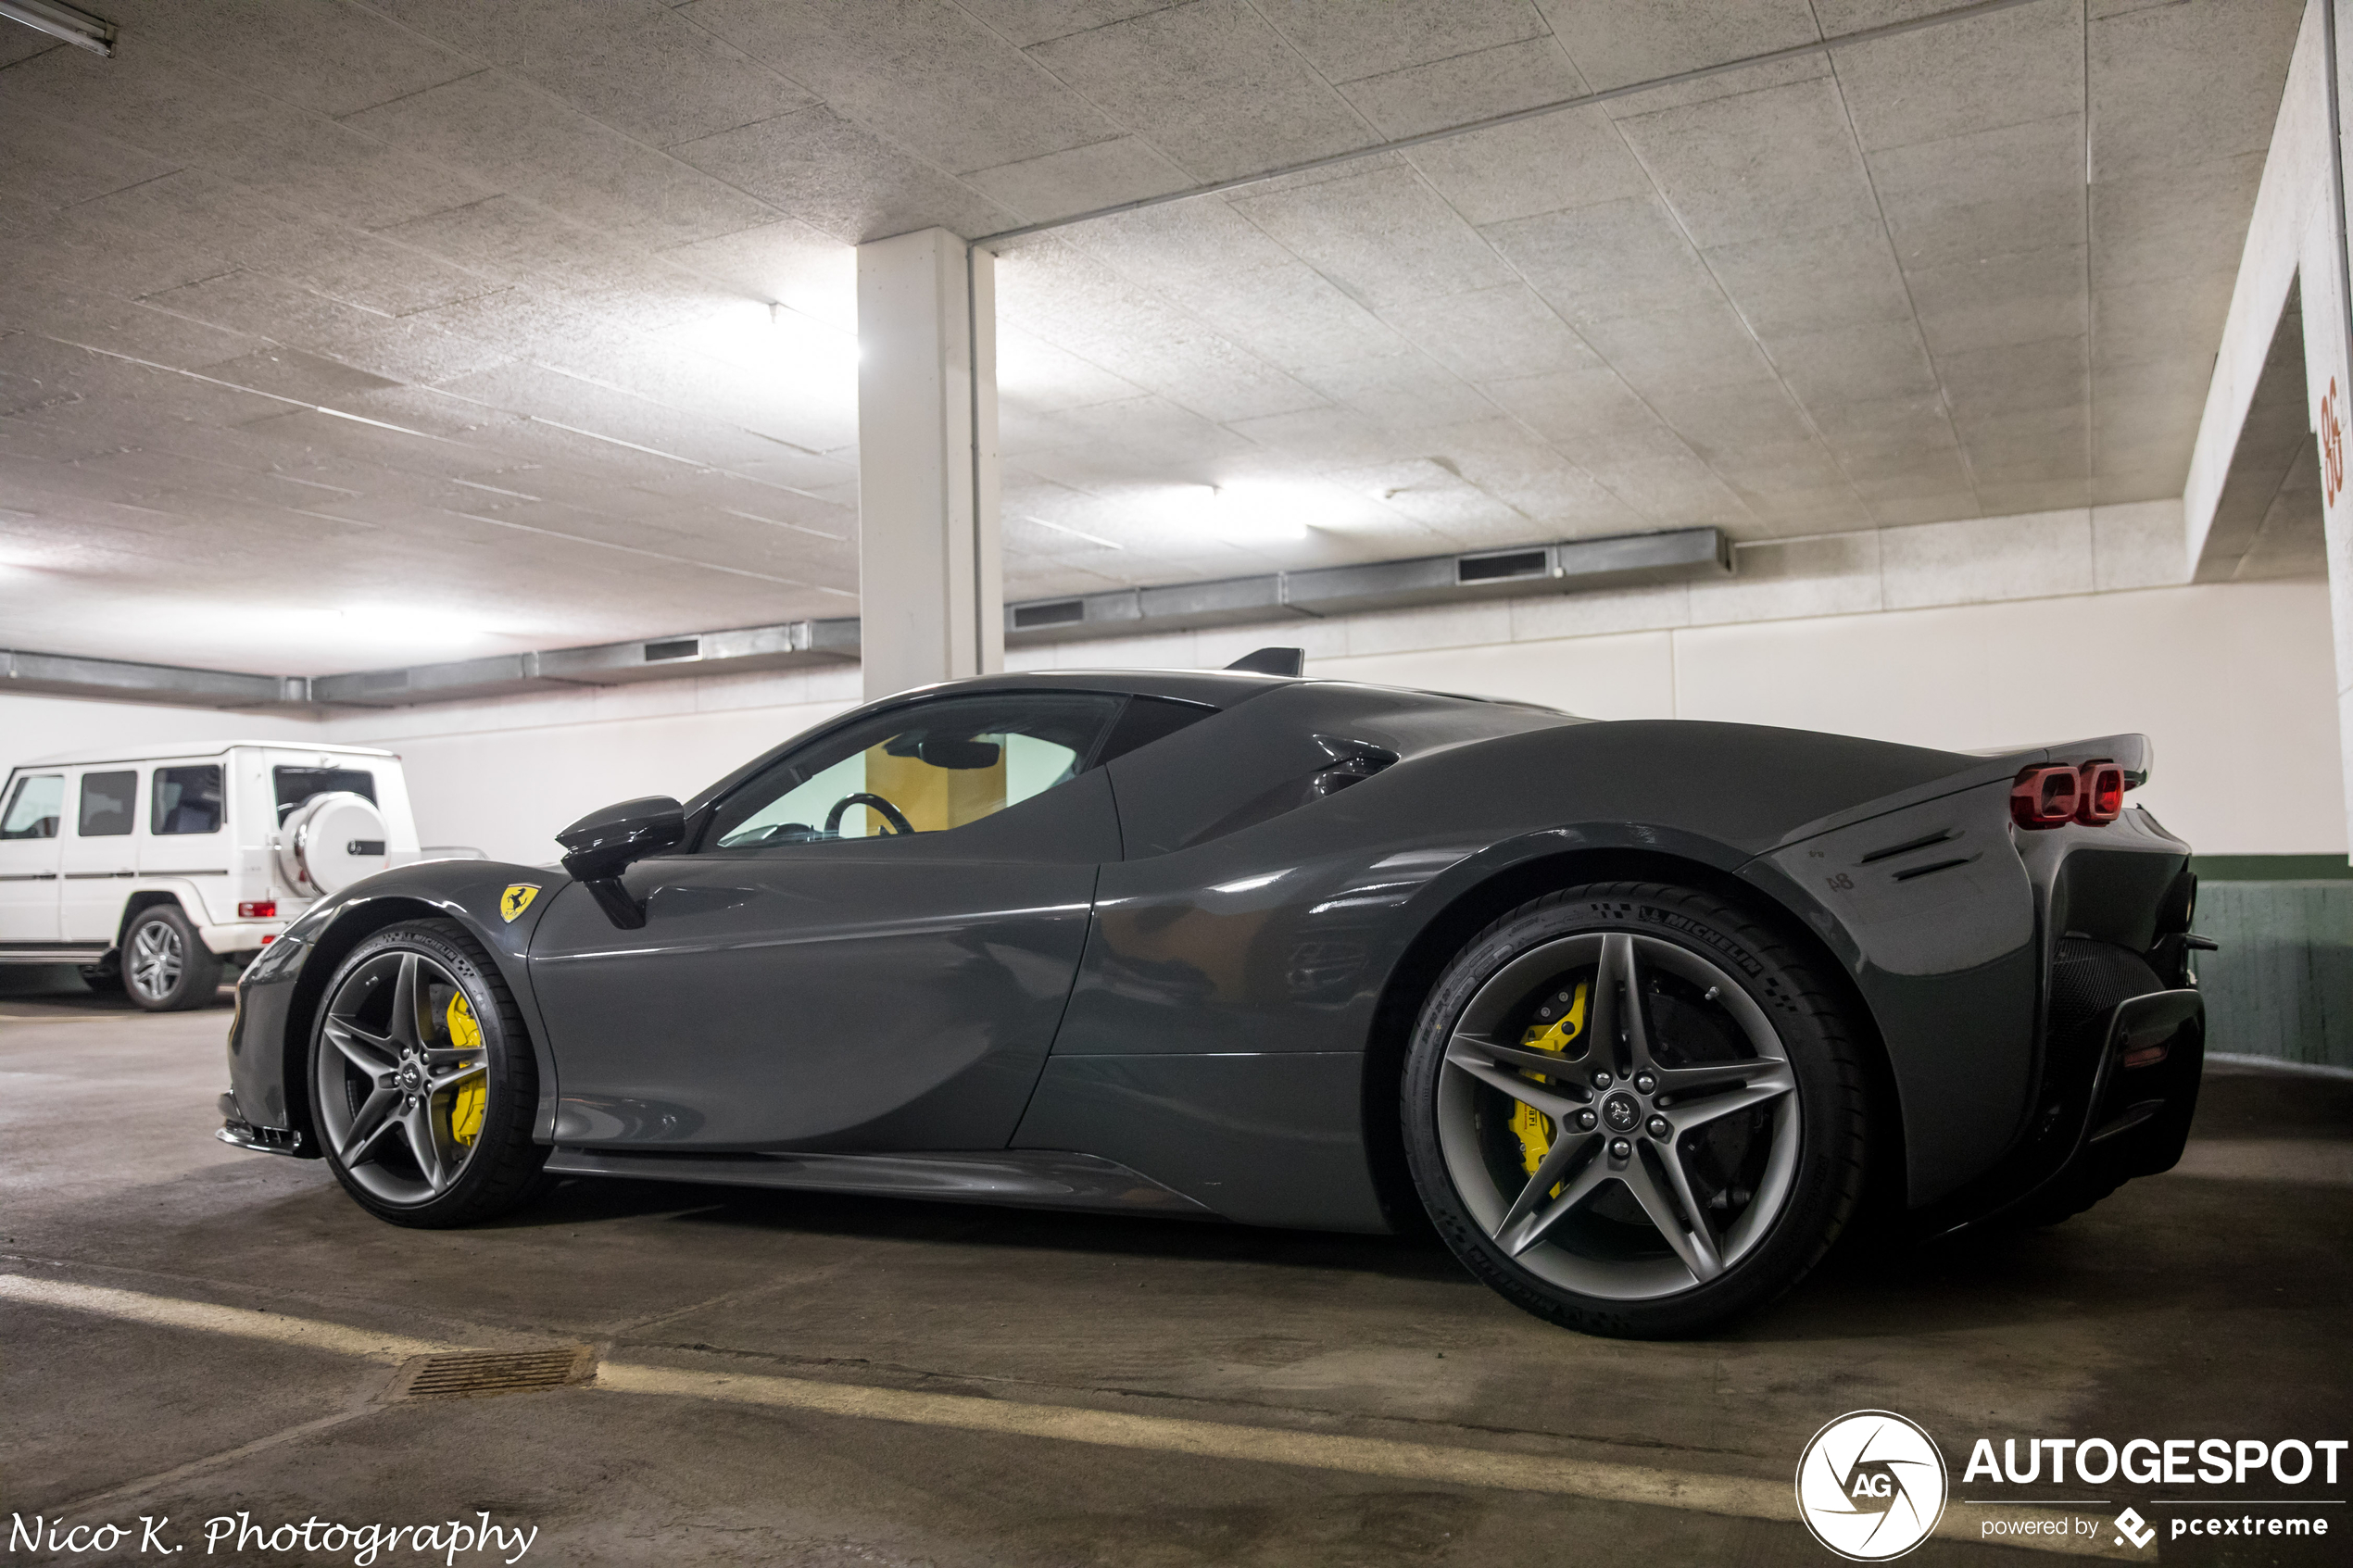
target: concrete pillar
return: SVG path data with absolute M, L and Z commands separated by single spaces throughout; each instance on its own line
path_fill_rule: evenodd
M 2268 153 L 2204 416 L 2194 449 L 2183 501 L 2188 563 L 2194 577 L 2229 577 L 2207 558 L 2215 546 L 2216 512 L 2290 289 L 2295 286 L 2301 303 L 2308 424 L 2319 463 L 2331 595 L 2348 834 L 2353 836 L 2353 492 L 2347 482 L 2347 428 L 2353 416 L 2353 270 L 2348 268 L 2347 212 L 2353 205 L 2347 137 L 2353 128 L 2353 4 L 2309 0 Z
M 2347 8 L 2336 0 L 2313 0 L 2324 22 L 2329 53 L 2330 202 L 2323 204 L 2322 237 L 2308 245 L 2303 270 L 2308 295 L 2324 282 L 2334 285 L 2324 322 L 2315 323 L 2313 307 L 2307 303 L 2305 324 L 2311 423 L 2322 470 L 2325 533 L 2338 689 L 2339 739 L 2347 797 L 2348 844 L 2353 846 L 2353 499 L 2347 496 L 2346 445 L 2348 397 L 2353 395 L 2353 252 L 2348 251 L 2348 212 L 2353 212 L 2353 183 L 2347 181 L 2353 159 L 2346 139 L 2353 130 L 2353 34 L 2348 34 Z M 2329 336 L 2325 358 L 2315 358 L 2315 336 Z
M 994 343 L 993 258 L 946 230 L 934 229 L 862 245 L 858 253 L 860 371 L 861 631 L 864 694 L 869 700 L 918 685 L 1000 670 L 1004 659 Z

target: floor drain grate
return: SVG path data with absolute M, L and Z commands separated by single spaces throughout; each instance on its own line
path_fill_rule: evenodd
M 397 1401 L 494 1397 L 554 1387 L 584 1380 L 594 1369 L 594 1353 L 589 1346 L 578 1345 L 520 1352 L 454 1352 L 415 1358 L 403 1365 L 386 1397 Z

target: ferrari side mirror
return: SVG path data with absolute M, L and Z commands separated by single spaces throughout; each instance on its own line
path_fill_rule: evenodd
M 618 878 L 633 861 L 678 847 L 685 837 L 685 809 L 674 797 L 654 797 L 628 800 L 589 814 L 556 834 L 566 852 L 561 861 L 566 872 L 585 885 L 613 923 L 627 930 L 644 926 L 645 909 L 630 897 Z

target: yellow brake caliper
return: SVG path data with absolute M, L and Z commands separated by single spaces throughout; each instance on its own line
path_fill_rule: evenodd
M 1523 1033 L 1522 1047 L 1560 1054 L 1581 1035 L 1585 1023 L 1588 997 L 1587 984 L 1579 982 L 1572 992 L 1562 992 L 1539 1010 L 1539 1021 Z M 1524 1169 L 1533 1174 L 1552 1145 L 1554 1131 L 1551 1120 L 1525 1102 L 1514 1101 L 1511 1126 L 1521 1146 Z
M 484 1119 L 486 1098 L 486 1073 L 478 1073 L 455 1089 L 449 1110 L 451 1141 L 461 1146 L 471 1146 L 478 1137 Z M 445 1013 L 451 1048 L 459 1050 L 482 1050 L 484 1044 L 481 1029 L 462 994 L 453 996 Z

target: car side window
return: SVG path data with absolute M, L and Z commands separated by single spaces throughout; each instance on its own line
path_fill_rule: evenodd
M 1114 695 L 1085 693 L 1010 693 L 939 700 L 889 711 L 800 747 L 747 782 L 722 803 L 701 842 L 705 849 L 778 846 L 859 837 L 951 831 L 1051 790 L 1087 767 L 1123 700 Z
M 83 837 L 123 835 L 132 833 L 138 777 L 135 770 L 84 773 L 81 782 L 78 816 L 78 835 Z
M 0 813 L 0 840 L 57 838 L 63 811 L 65 789 L 63 774 L 30 775 L 19 780 L 4 813 Z
M 208 834 L 219 831 L 222 822 L 224 804 L 221 767 L 216 764 L 157 768 L 154 774 L 151 831 L 158 835 Z

